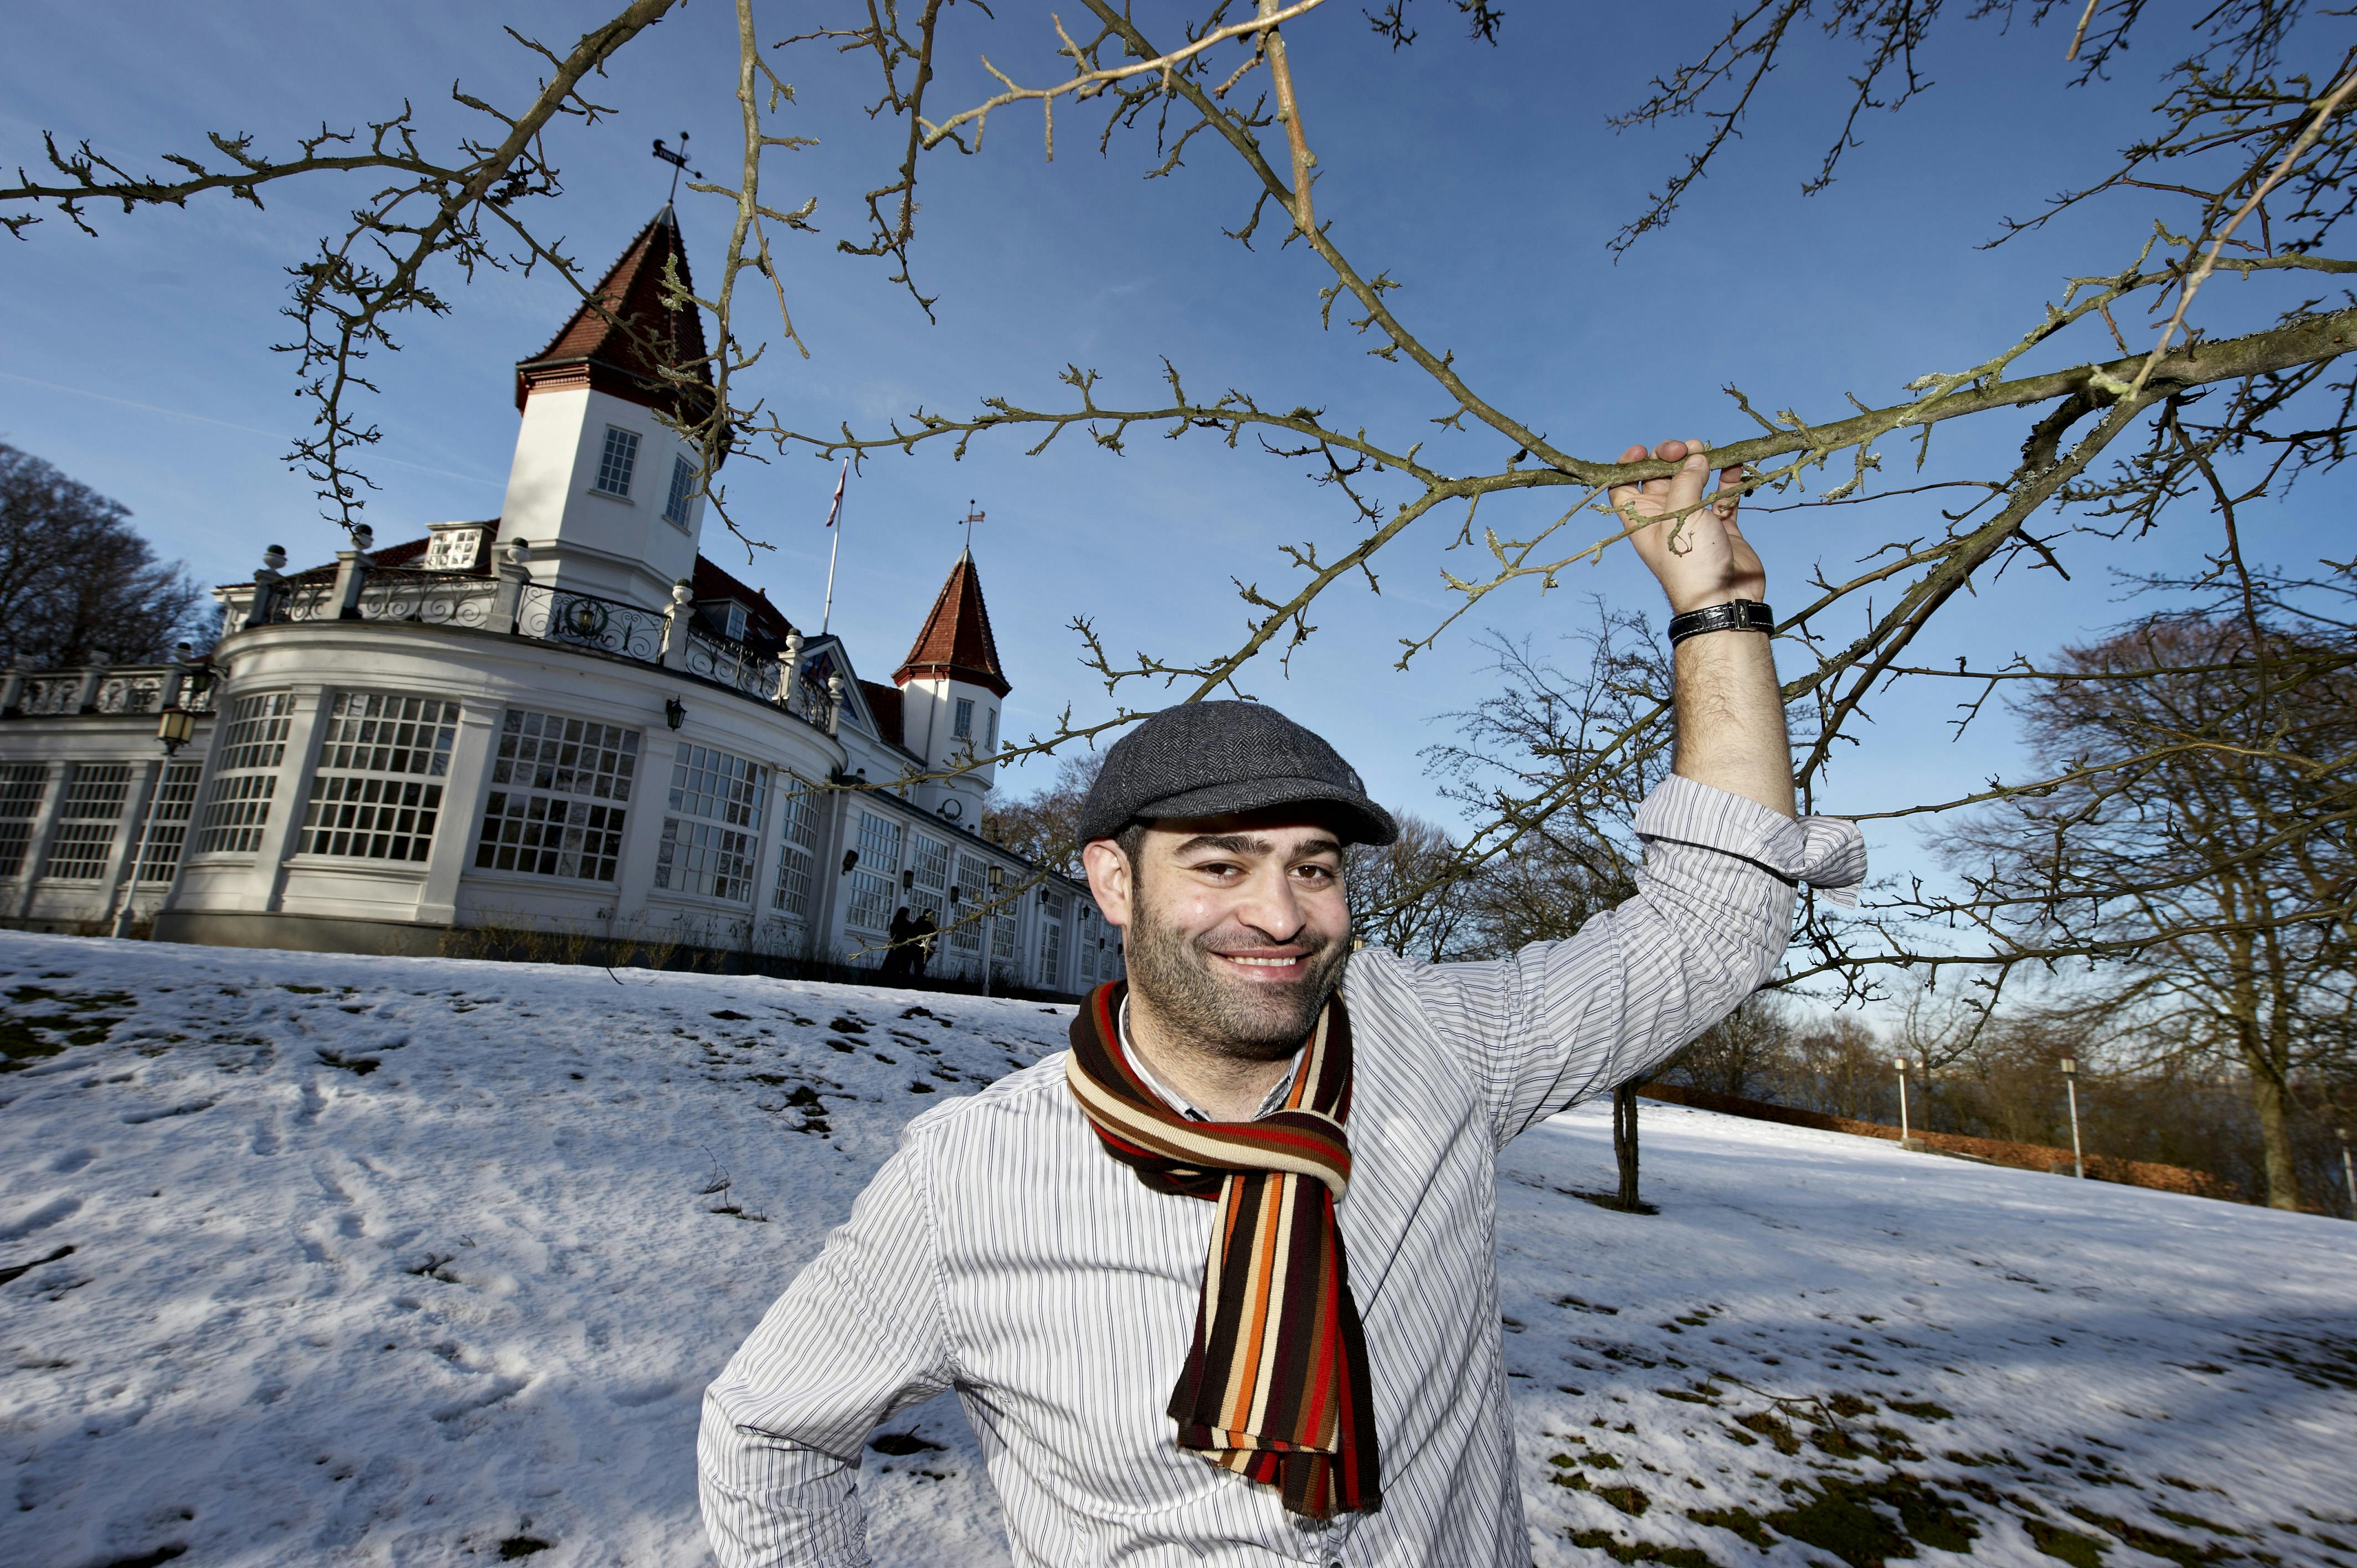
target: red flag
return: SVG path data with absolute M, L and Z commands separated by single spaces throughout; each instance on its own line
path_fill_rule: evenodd
M 844 497 L 847 478 L 848 461 L 846 457 L 838 478 L 838 482 L 834 491 L 830 510 L 825 525 L 829 530 L 835 526 Z

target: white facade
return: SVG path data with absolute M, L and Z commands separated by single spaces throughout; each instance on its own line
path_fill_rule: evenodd
M 722 953 L 748 964 L 878 966 L 896 910 L 934 915 L 928 979 L 980 983 L 987 947 L 992 987 L 1071 994 L 1120 973 L 1119 944 L 1083 887 L 978 838 L 991 770 L 925 779 L 995 745 L 1003 690 L 971 561 L 961 557 L 919 639 L 983 649 L 981 670 L 904 670 L 898 687 L 862 682 L 840 639 L 805 639 L 757 591 L 699 557 L 692 465 L 625 367 L 552 352 L 523 366 L 521 432 L 501 518 L 433 525 L 426 539 L 287 576 L 275 547 L 253 584 L 221 588 L 224 634 L 207 660 L 157 668 L 6 673 L 0 684 L 0 924 L 103 929 L 125 907 L 161 939 L 328 950 L 520 952 L 645 963 Z M 166 768 L 155 715 L 176 703 L 196 714 L 194 738 Z M 646 230 L 605 285 L 621 300 L 668 214 Z

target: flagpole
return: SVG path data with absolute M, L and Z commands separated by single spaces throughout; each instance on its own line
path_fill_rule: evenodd
M 847 458 L 840 474 L 834 496 L 827 525 L 834 536 L 831 546 L 829 574 L 822 620 L 822 636 L 825 636 L 831 620 L 831 610 L 836 564 L 842 534 L 838 524 L 845 487 L 847 480 Z

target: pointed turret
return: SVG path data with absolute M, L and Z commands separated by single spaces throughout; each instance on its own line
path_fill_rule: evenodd
M 688 262 L 673 209 L 667 203 L 644 228 L 541 352 L 516 366 L 515 403 L 521 412 L 534 391 L 582 385 L 691 421 L 708 407 L 712 379 L 701 317 L 690 303 L 665 307 L 666 270 L 674 271 L 682 293 L 693 293 Z M 666 380 L 663 372 L 675 367 L 692 378 L 687 384 Z
M 926 621 L 902 666 L 894 674 L 895 682 L 904 687 L 912 680 L 952 679 L 981 686 L 1002 699 L 1011 689 L 1001 670 L 977 572 L 969 553 L 962 553 L 943 585 Z
M 957 560 L 894 681 L 902 693 L 904 744 L 934 768 L 955 768 L 977 756 L 988 757 L 998 748 L 1000 703 L 1012 688 L 1003 673 L 975 565 L 969 551 Z M 947 779 L 920 785 L 920 802 L 969 826 L 978 822 L 994 769 L 986 765 Z
M 667 275 L 684 292 L 692 285 L 677 218 L 667 204 L 643 229 L 541 352 L 515 367 L 515 394 L 522 419 L 500 529 L 500 537 L 529 542 L 534 579 L 659 609 L 670 604 L 672 585 L 694 575 L 703 503 L 696 492 L 697 455 L 663 420 L 693 424 L 711 408 L 712 384 L 703 326 L 693 304 L 665 305 Z

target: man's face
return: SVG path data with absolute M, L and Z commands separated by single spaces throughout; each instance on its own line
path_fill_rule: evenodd
M 1341 843 L 1329 826 L 1303 819 L 1297 808 L 1213 818 L 1157 820 L 1146 830 L 1133 865 L 1112 841 L 1095 841 L 1083 850 L 1092 889 L 1109 921 L 1126 929 L 1125 955 L 1132 997 L 1162 1026 L 1204 1049 L 1257 1060 L 1278 1060 L 1299 1048 L 1337 983 L 1350 951 L 1350 924 L 1341 879 Z

